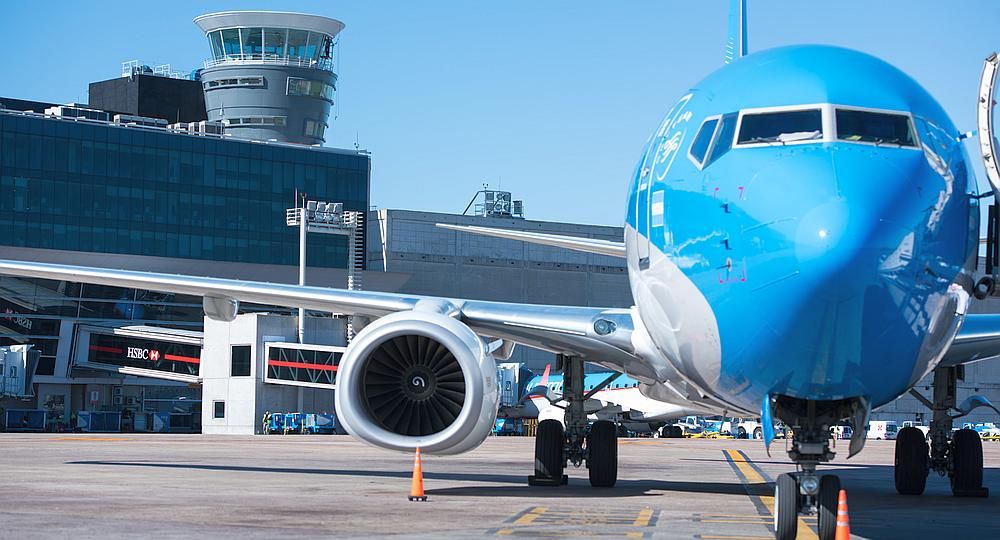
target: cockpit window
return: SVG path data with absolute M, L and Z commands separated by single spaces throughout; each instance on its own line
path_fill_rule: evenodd
M 822 119 L 821 109 L 811 109 L 807 110 L 783 111 L 743 114 L 737 144 L 759 144 L 778 143 L 782 144 L 802 141 L 821 140 L 823 136 Z
M 733 139 L 735 134 L 738 115 L 734 113 L 724 115 L 720 126 L 706 166 L 715 161 L 724 154 L 731 148 Z
M 695 137 L 690 150 L 690 156 L 700 167 L 703 163 L 713 138 L 719 119 L 716 117 L 705 121 L 701 126 Z
M 910 119 L 908 115 L 857 110 L 837 109 L 836 113 L 837 135 L 838 139 L 849 141 L 912 147 L 916 146 Z

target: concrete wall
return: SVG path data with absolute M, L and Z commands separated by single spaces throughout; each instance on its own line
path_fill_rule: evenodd
M 207 85 L 212 81 L 245 77 L 263 77 L 265 85 L 258 87 L 247 87 L 209 88 L 204 91 L 207 114 L 210 120 L 225 120 L 253 116 L 276 116 L 285 118 L 285 126 L 227 127 L 226 133 L 235 137 L 259 140 L 273 140 L 306 144 L 323 144 L 324 138 L 305 134 L 305 121 L 309 120 L 327 125 L 331 102 L 319 97 L 292 95 L 287 94 L 288 81 L 289 77 L 320 82 L 331 85 L 335 84 L 335 75 L 327 70 L 273 64 L 254 64 L 249 63 L 223 64 L 204 69 L 202 73 L 202 83 Z
M 265 314 L 246 314 L 229 323 L 205 319 L 205 330 L 201 369 L 202 383 L 202 432 L 208 434 L 252 434 L 260 432 L 260 423 L 265 411 L 320 413 L 334 411 L 334 391 L 329 389 L 265 383 L 266 361 L 264 354 L 264 342 L 296 342 L 297 326 L 295 317 Z M 343 345 L 345 332 L 344 319 L 306 318 L 306 343 L 325 345 Z M 231 347 L 235 345 L 251 345 L 251 376 L 231 376 Z M 225 401 L 225 418 L 214 418 L 214 410 L 216 401 Z

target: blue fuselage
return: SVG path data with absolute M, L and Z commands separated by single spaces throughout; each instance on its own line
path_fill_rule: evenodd
M 822 46 L 794 46 L 756 53 L 720 69 L 695 86 L 672 109 L 651 137 L 632 177 L 626 221 L 629 267 L 637 306 L 655 344 L 692 383 L 734 407 L 758 412 L 763 397 L 778 394 L 807 399 L 826 400 L 865 396 L 876 406 L 900 396 L 938 361 L 956 333 L 969 299 L 978 239 L 979 214 L 975 188 L 957 130 L 939 104 L 909 76 L 879 59 L 851 50 Z M 749 137 L 750 114 L 801 112 L 803 129 L 776 137 Z M 909 138 L 880 135 L 895 120 L 898 134 L 909 125 Z M 769 119 L 754 120 L 766 136 Z

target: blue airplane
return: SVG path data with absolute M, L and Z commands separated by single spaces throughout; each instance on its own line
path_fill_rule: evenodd
M 241 301 L 353 314 L 357 334 L 338 366 L 337 414 L 348 433 L 372 445 L 393 450 L 453 454 L 476 448 L 494 428 L 498 400 L 495 361 L 509 358 L 515 343 L 554 352 L 563 378 L 564 418 L 539 422 L 535 444 L 535 473 L 529 483 L 559 485 L 567 464 L 586 465 L 592 486 L 613 487 L 618 469 L 615 425 L 607 421 L 587 422 L 584 362 L 589 362 L 633 377 L 644 396 L 669 404 L 762 419 L 765 445 L 772 441 L 774 419 L 793 429 L 787 452 L 797 471 L 776 478 L 774 521 L 776 538 L 795 538 L 799 514 L 817 514 L 819 538 L 834 538 L 839 479 L 817 473 L 817 466 L 833 459 L 829 429 L 845 418 L 855 427 L 848 454 L 860 452 L 870 411 L 906 393 L 925 375 L 934 372 L 933 396 L 916 395 L 933 411 L 929 446 L 918 428 L 900 429 L 896 442 L 895 487 L 900 494 L 922 494 L 930 470 L 948 476 L 955 496 L 984 496 L 982 441 L 973 429 L 951 430 L 952 418 L 989 403 L 979 396 L 956 404 L 956 385 L 964 364 L 1000 355 L 1000 316 L 968 314 L 970 301 L 993 293 L 993 277 L 976 278 L 981 200 L 959 132 L 940 105 L 914 79 L 878 58 L 849 49 L 813 45 L 791 46 L 746 54 L 745 1 L 734 0 L 728 62 L 677 99 L 650 137 L 629 180 L 623 243 L 473 227 L 444 227 L 625 258 L 635 306 L 625 309 L 519 304 L 289 285 L 0 260 L 0 274 L 202 295 L 207 317 L 233 321 Z M 992 99 L 982 99 L 980 114 L 992 115 Z M 992 133 L 979 133 L 982 145 L 992 144 Z

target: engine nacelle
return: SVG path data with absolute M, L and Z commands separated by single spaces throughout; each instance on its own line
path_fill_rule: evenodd
M 393 450 L 412 451 L 419 446 L 424 453 L 455 454 L 470 450 L 482 443 L 494 427 L 499 400 L 495 362 L 483 341 L 466 324 L 436 312 L 409 311 L 388 315 L 368 325 L 355 338 L 339 365 L 337 383 L 336 403 L 338 419 L 351 435 L 372 445 Z

